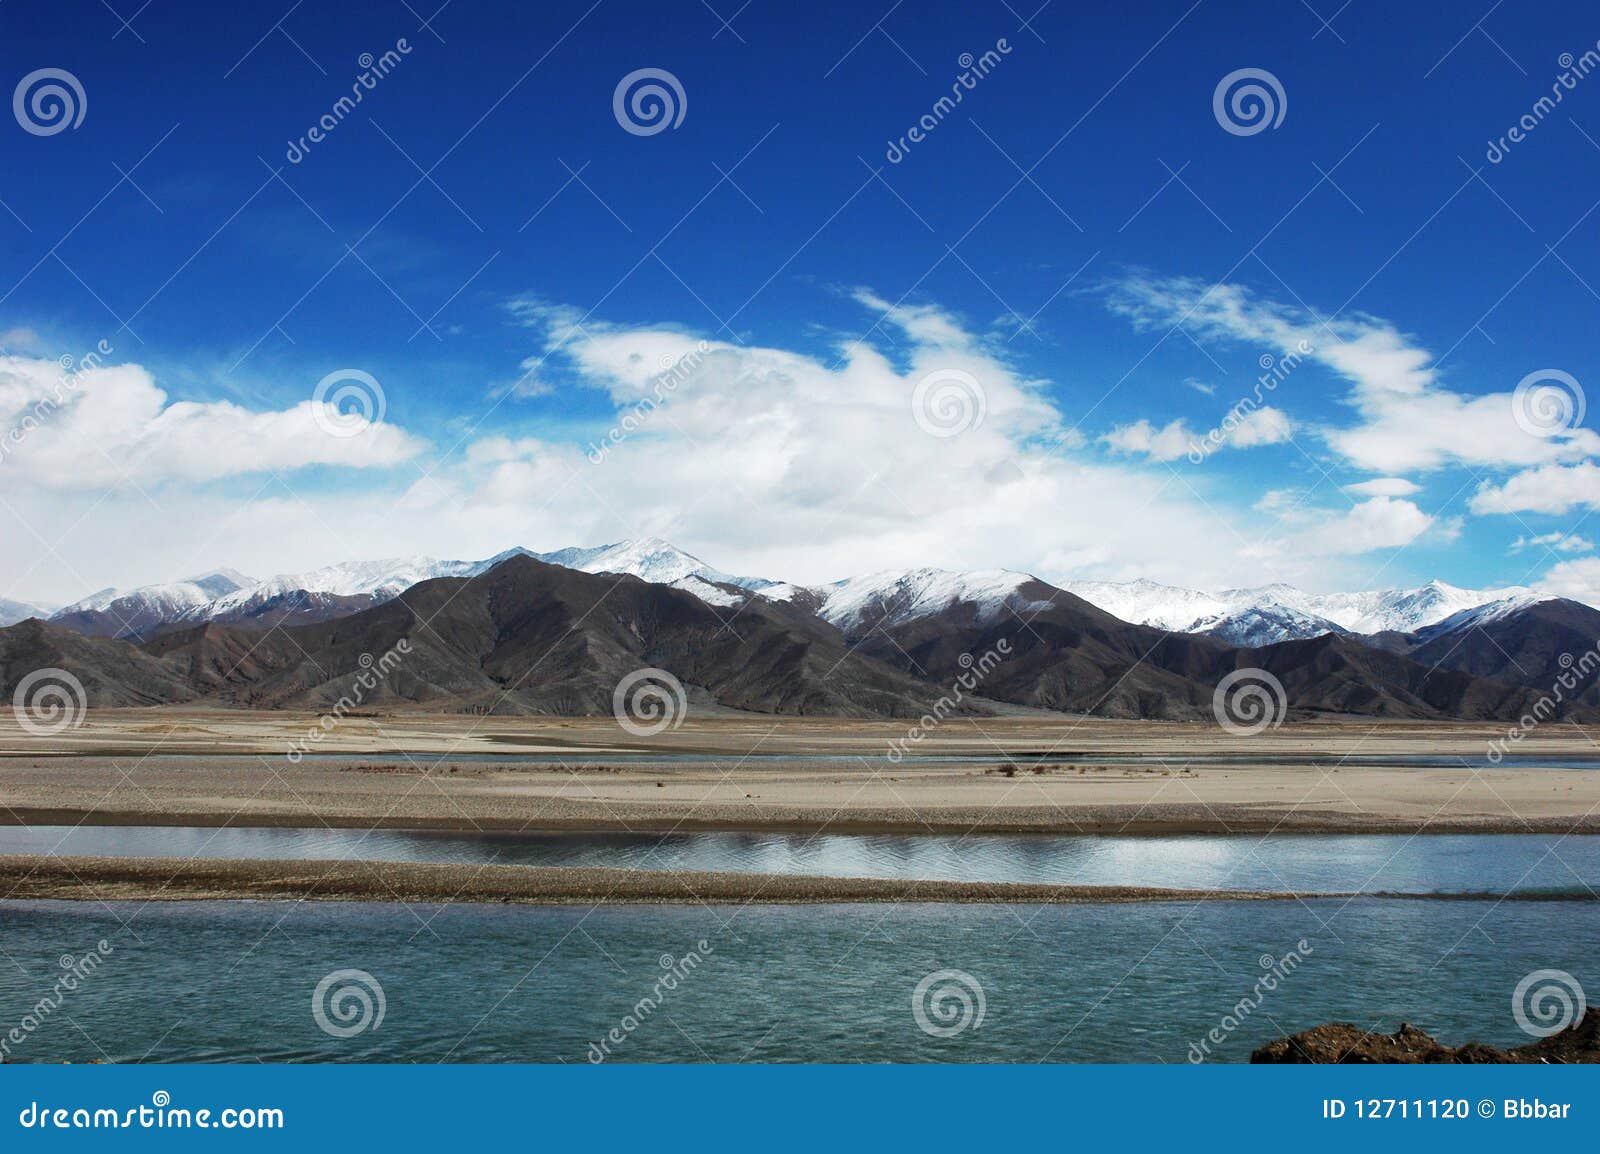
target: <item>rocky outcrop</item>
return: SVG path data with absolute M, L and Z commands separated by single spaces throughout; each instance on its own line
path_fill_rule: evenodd
M 1474 1042 L 1451 1048 L 1415 1026 L 1404 1024 L 1394 1034 L 1369 1033 L 1350 1023 L 1329 1023 L 1269 1043 L 1252 1052 L 1251 1063 L 1284 1064 L 1484 1064 L 1489 1063 L 1544 1064 L 1600 1063 L 1600 1009 L 1588 1009 L 1581 1020 L 1559 1033 L 1513 1049 L 1501 1049 Z

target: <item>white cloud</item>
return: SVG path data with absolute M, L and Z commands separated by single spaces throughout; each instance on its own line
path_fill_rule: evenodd
M 1184 457 L 1197 442 L 1197 435 L 1181 417 L 1160 428 L 1143 419 L 1131 424 L 1118 426 L 1102 438 L 1107 445 L 1120 453 L 1145 455 L 1156 461 L 1169 462 Z
M 1351 514 L 1312 511 L 1306 523 L 1283 524 L 1231 503 L 1199 472 L 1108 460 L 1080 449 L 1044 388 L 1018 373 L 990 344 L 935 308 L 878 308 L 897 330 L 894 363 L 868 341 L 824 355 L 706 340 L 673 326 L 625 327 L 532 303 L 517 311 L 540 343 L 525 367 L 602 392 L 628 432 L 596 455 L 574 440 L 536 435 L 479 437 L 418 482 L 388 472 L 333 492 L 286 478 L 253 501 L 230 500 L 205 486 L 169 486 L 153 510 L 137 494 L 48 491 L 0 511 L 4 539 L 29 540 L 29 526 L 68 526 L 54 554 L 0 550 L 0 596 L 81 596 L 93 587 L 168 579 L 221 564 L 260 574 L 412 552 L 474 559 L 517 544 L 546 549 L 644 535 L 664 536 L 727 570 L 816 583 L 884 567 L 1019 568 L 1049 579 L 1144 576 L 1205 587 L 1291 581 L 1326 586 L 1358 575 L 1340 559 L 1402 540 L 1420 513 L 1404 501 Z M 285 432 L 309 413 L 250 414 L 227 405 L 191 406 L 211 443 L 209 452 L 165 429 L 175 409 L 140 370 L 109 393 L 126 397 L 121 408 L 99 399 L 84 412 L 130 411 L 137 434 L 108 432 L 108 442 L 151 475 L 204 478 L 330 451 L 333 463 L 387 463 L 412 450 L 410 434 L 384 425 L 391 437 L 311 440 Z M 983 420 L 957 436 L 931 436 L 912 414 L 918 381 L 944 369 L 968 375 L 983 392 Z M 159 464 L 159 448 L 177 446 L 182 463 Z M 659 383 L 670 365 L 682 378 L 664 394 Z M 264 430 L 248 443 L 237 430 L 255 420 Z M 49 477 L 69 481 L 64 455 Z M 1275 437 L 1270 414 L 1254 435 Z
M 424 442 L 389 424 L 357 421 L 345 427 L 355 435 L 335 436 L 324 430 L 329 410 L 308 399 L 282 411 L 253 411 L 229 402 L 170 401 L 144 368 L 136 364 L 94 367 L 67 374 L 57 361 L 0 356 L 0 451 L 10 486 L 27 485 L 50 489 L 94 489 L 121 484 L 152 485 L 167 481 L 201 483 L 239 475 L 320 465 L 359 467 L 389 467 L 419 453 Z
M 1169 462 L 1182 457 L 1198 462 L 1223 447 L 1246 448 L 1284 443 L 1292 438 L 1292 424 L 1285 413 L 1269 406 L 1264 406 L 1235 417 L 1231 412 L 1215 430 L 1193 431 L 1181 417 L 1158 429 L 1144 418 L 1131 424 L 1117 426 L 1101 439 L 1113 449 L 1126 454 L 1141 454 L 1159 462 Z
M 1594 549 L 1593 542 L 1580 536 L 1558 532 L 1553 532 L 1534 536 L 1519 536 L 1512 544 L 1509 551 L 1513 553 L 1521 552 L 1531 548 L 1541 548 L 1560 553 L 1573 553 L 1588 552 Z
M 1593 606 L 1600 606 L 1600 557 L 1563 561 L 1552 567 L 1540 581 L 1540 587 L 1548 592 Z
M 1419 486 L 1408 480 L 1401 478 L 1384 477 L 1347 485 L 1343 487 L 1346 492 L 1373 497 L 1404 497 L 1413 495 L 1421 490 Z
M 1533 512 L 1559 515 L 1577 507 L 1600 508 L 1600 466 L 1586 462 L 1572 466 L 1549 465 L 1515 474 L 1499 486 L 1485 481 L 1473 496 L 1471 506 L 1473 512 L 1493 514 L 1500 513 Z
M 1317 556 L 1351 555 L 1408 545 L 1430 528 L 1434 520 L 1412 502 L 1386 497 L 1376 497 L 1356 505 L 1341 515 L 1330 515 L 1325 512 L 1313 513 L 1316 523 L 1302 531 L 1295 542 L 1295 546 Z
M 1298 348 L 1310 348 L 1304 358 L 1317 361 L 1353 384 L 1347 400 L 1360 420 L 1357 425 L 1323 430 L 1325 441 L 1351 464 L 1364 470 L 1389 474 L 1435 469 L 1450 464 L 1489 468 L 1519 468 L 1600 456 L 1600 434 L 1580 427 L 1540 437 L 1519 427 L 1513 411 L 1513 390 L 1472 396 L 1444 388 L 1430 352 L 1385 320 L 1358 313 L 1328 322 L 1303 310 L 1261 299 L 1240 285 L 1209 285 L 1191 278 L 1157 278 L 1133 274 L 1110 285 L 1108 306 L 1145 329 L 1179 326 L 1211 336 L 1281 351 L 1280 363 Z M 1292 373 L 1274 388 L 1293 390 Z

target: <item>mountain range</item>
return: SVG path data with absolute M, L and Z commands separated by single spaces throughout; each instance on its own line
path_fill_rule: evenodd
M 1004 652 L 957 708 L 976 715 L 1017 706 L 1118 717 L 1209 718 L 1215 685 L 1235 669 L 1267 669 L 1297 712 L 1420 718 L 1515 719 L 1528 710 L 1565 667 L 1562 656 L 1587 652 L 1600 638 L 1600 611 L 1519 588 L 1469 592 L 1434 581 L 1416 590 L 1314 596 L 1283 585 L 1209 595 L 1146 582 L 1049 584 L 1017 571 L 890 570 L 816 587 L 727 574 L 658 539 L 539 554 L 519 548 L 476 562 L 411 558 L 337 566 L 258 581 L 230 569 L 126 592 L 110 590 L 0 631 L 0 688 L 9 693 L 31 670 L 52 666 L 72 670 L 98 705 L 204 701 L 254 708 L 324 708 L 339 700 L 374 657 L 406 641 L 407 656 L 373 691 L 374 702 L 448 711 L 607 714 L 618 679 L 643 665 L 669 669 L 700 708 L 857 717 L 920 716 L 967 674 L 979 654 Z M 1559 716 L 1600 719 L 1600 689 L 1588 684 L 1560 704 Z
M 266 626 L 332 619 L 388 601 L 419 582 L 433 578 L 477 576 L 516 554 L 583 572 L 627 574 L 691 592 L 709 605 L 732 609 L 754 593 L 812 611 L 847 632 L 879 605 L 892 605 L 897 620 L 937 611 L 953 602 L 971 602 L 996 612 L 1008 607 L 1024 615 L 1045 603 L 1020 592 L 1038 579 L 1026 573 L 1002 569 L 960 572 L 926 568 L 876 572 L 817 587 L 726 573 L 658 538 L 646 538 L 590 548 L 576 547 L 541 553 L 518 547 L 477 562 L 411 557 L 349 563 L 259 580 L 226 568 L 183 580 L 128 590 L 106 589 L 51 613 L 24 603 L 0 601 L 0 625 L 38 616 L 88 635 L 139 639 L 174 627 L 205 622 Z M 1142 580 L 1125 582 L 1067 581 L 1054 589 L 1071 593 L 1123 621 L 1168 631 L 1212 636 L 1235 646 L 1257 646 L 1330 634 L 1369 637 L 1413 633 L 1454 619 L 1461 625 L 1519 610 L 1547 598 L 1523 586 L 1472 591 L 1433 580 L 1420 587 L 1349 593 L 1313 594 L 1282 584 L 1209 593 Z

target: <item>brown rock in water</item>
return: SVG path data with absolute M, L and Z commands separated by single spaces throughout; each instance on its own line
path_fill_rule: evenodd
M 1369 1033 L 1350 1023 L 1330 1023 L 1268 1043 L 1252 1053 L 1251 1062 L 1273 1064 L 1482 1064 L 1486 1063 L 1547 1064 L 1600 1063 L 1600 1009 L 1588 1009 L 1582 1019 L 1565 1031 L 1507 1051 L 1475 1042 L 1453 1049 L 1412 1025 L 1403 1024 L 1395 1034 Z

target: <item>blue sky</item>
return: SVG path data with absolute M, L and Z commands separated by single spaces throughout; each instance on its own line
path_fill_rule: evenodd
M 1530 111 L 1600 38 L 1586 7 L 1347 3 L 948 4 L 492 3 L 212 6 L 164 0 L 13 0 L 0 7 L 0 71 L 8 88 L 42 67 L 68 71 L 84 92 L 83 121 L 47 135 L 0 123 L 0 407 L 13 430 L 35 409 L 56 358 L 112 347 L 0 464 L 0 596 L 52 600 L 229 565 L 260 575 L 359 557 L 467 556 L 661 534 L 726 569 L 808 581 L 897 566 L 1018 567 L 1048 578 L 1142 576 L 1203 587 L 1290 580 L 1311 588 L 1531 583 L 1590 597 L 1600 584 L 1587 516 L 1600 501 L 1594 416 L 1529 433 L 1513 418 L 1517 382 L 1549 369 L 1532 398 L 1578 397 L 1594 376 L 1592 332 L 1600 311 L 1600 75 L 1576 77 L 1555 109 Z M 682 122 L 647 136 L 623 130 L 612 107 L 619 80 L 642 67 L 670 72 L 683 91 Z M 1220 80 L 1245 67 L 1270 73 L 1283 93 L 1281 121 L 1252 134 L 1225 130 L 1212 104 Z M 348 368 L 379 382 L 383 417 L 333 436 L 311 419 L 317 382 Z M 932 375 L 982 397 L 982 423 L 935 437 L 913 418 L 917 383 Z M 1187 450 L 1251 394 L 1264 356 L 1280 360 L 1304 338 L 1311 348 L 1224 446 L 1195 464 Z M 667 402 L 593 462 L 591 447 L 654 391 L 667 364 L 682 375 Z M 298 143 L 387 49 L 395 62 L 321 140 Z M 986 50 L 992 62 L 946 114 L 934 106 Z M 1536 122 L 1491 163 L 1485 152 L 1526 115 Z M 926 115 L 933 125 L 893 163 L 885 153 Z

